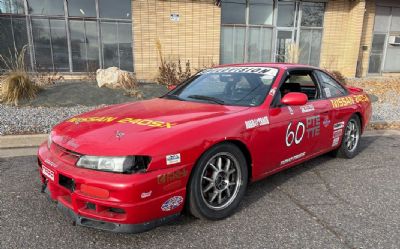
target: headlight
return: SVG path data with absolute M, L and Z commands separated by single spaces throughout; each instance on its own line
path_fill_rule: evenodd
M 76 164 L 79 167 L 103 171 L 122 173 L 129 173 L 144 172 L 147 168 L 150 161 L 150 157 L 142 156 L 113 157 L 89 156 L 81 156 Z

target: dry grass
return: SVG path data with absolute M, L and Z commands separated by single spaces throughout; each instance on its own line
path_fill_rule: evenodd
M 15 71 L 8 73 L 2 84 L 2 101 L 8 104 L 18 105 L 19 101 L 23 99 L 30 99 L 34 98 L 39 90 L 39 87 L 34 84 L 30 79 L 27 73 L 23 72 Z
M 363 88 L 367 93 L 375 95 L 378 97 L 378 102 L 380 103 L 387 102 L 385 103 L 399 104 L 400 92 L 400 77 L 396 77 L 390 78 L 380 77 L 382 78 L 374 78 L 352 79 L 348 79 L 348 85 Z
M 192 75 L 190 61 L 188 60 L 184 66 L 179 58 L 177 61 L 166 61 L 163 55 L 161 42 L 157 39 L 156 46 L 160 60 L 159 73 L 158 77 L 156 78 L 156 82 L 163 85 L 169 86 L 173 85 L 177 85 L 183 81 L 187 79 Z
M 64 77 L 61 75 L 56 71 L 53 72 L 48 70 L 49 69 L 39 69 L 37 72 L 32 75 L 33 77 L 32 81 L 37 85 L 39 86 L 43 86 L 54 85 L 56 82 L 64 80 Z
M 136 77 L 131 74 L 127 74 L 129 75 L 121 75 L 119 81 L 122 87 L 122 88 L 126 93 L 126 95 L 140 99 L 144 98 L 142 93 L 138 88 L 138 83 Z
M 345 85 L 347 84 L 347 79 L 340 71 L 334 70 L 327 70 L 333 78 L 334 78 L 341 83 Z

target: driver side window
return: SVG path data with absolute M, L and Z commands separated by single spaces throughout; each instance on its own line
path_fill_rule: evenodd
M 289 74 L 277 92 L 277 101 L 275 102 L 277 105 L 281 105 L 280 100 L 287 94 L 291 92 L 296 92 L 303 93 L 307 95 L 309 101 L 319 100 L 321 97 L 318 85 L 316 80 L 313 75 L 311 71 L 293 71 L 289 73 Z

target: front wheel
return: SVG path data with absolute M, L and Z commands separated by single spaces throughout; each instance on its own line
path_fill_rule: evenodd
M 357 115 L 353 115 L 348 122 L 345 128 L 344 133 L 342 140 L 341 146 L 336 150 L 331 153 L 335 156 L 341 157 L 342 158 L 346 158 L 350 159 L 355 157 L 358 154 L 360 137 L 361 135 L 361 126 L 359 117 Z
M 202 155 L 195 167 L 188 187 L 189 201 L 188 206 L 190 211 L 195 217 L 215 220 L 216 219 L 222 219 L 232 214 L 239 204 L 244 195 L 248 180 L 248 172 L 245 157 L 239 148 L 232 144 L 224 143 L 213 147 Z

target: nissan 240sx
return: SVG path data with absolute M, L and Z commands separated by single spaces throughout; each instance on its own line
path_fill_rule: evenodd
M 371 102 L 362 89 L 343 86 L 327 73 L 317 68 L 292 64 L 243 64 L 222 66 L 202 71 L 160 98 L 105 107 L 69 119 L 54 127 L 47 142 L 42 144 L 38 152 L 38 162 L 43 189 L 76 224 L 117 232 L 140 232 L 150 229 L 179 215 L 185 207 L 196 217 L 214 220 L 224 218 L 232 214 L 243 197 L 248 184 L 327 152 L 346 158 L 352 158 L 357 154 L 361 135 L 371 116 Z

